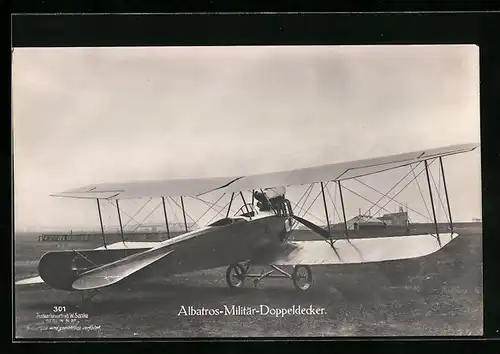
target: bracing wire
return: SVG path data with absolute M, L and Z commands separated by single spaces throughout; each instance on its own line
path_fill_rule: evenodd
M 376 204 L 378 207 L 378 203 L 381 201 L 393 190 L 411 173 L 415 171 L 413 170 L 415 169 L 423 162 L 420 162 L 414 167 L 411 165 L 410 164 L 411 171 L 409 172 L 403 177 L 381 197 L 377 202 L 373 203 L 373 205 L 362 215 L 367 215 Z M 377 213 L 373 214 L 376 215 Z
M 134 228 L 132 232 L 134 232 L 149 218 L 162 204 L 162 202 L 160 202 L 144 219 Z
M 400 191 L 393 196 L 393 198 L 397 197 L 402 191 L 406 189 L 408 185 L 412 183 L 414 181 L 416 181 L 418 186 L 418 184 L 417 177 L 421 175 L 425 170 L 425 168 L 424 168 L 416 175 L 414 174 L 414 170 L 413 168 L 412 171 L 414 175 L 414 178 L 407 183 Z M 380 208 L 374 215 L 375 215 L 390 202 L 390 200 Z M 423 216 L 428 219 L 432 221 L 433 220 L 429 217 L 431 216 L 427 217 Z M 428 165 L 432 164 L 433 161 Z M 422 192 L 421 195 L 423 198 Z M 424 216 L 421 214 L 420 214 L 420 215 Z M 425 199 L 424 202 L 425 204 Z
M 124 228 L 133 220 L 137 222 L 134 218 L 139 214 L 139 212 L 143 210 L 145 206 L 151 202 L 152 198 L 149 198 L 149 200 L 134 214 L 132 218 L 127 221 L 128 222 L 124 224 L 123 227 Z
M 313 182 L 310 186 L 310 188 L 307 195 L 304 199 L 301 206 L 299 208 L 299 213 L 304 210 L 304 208 L 314 188 L 314 187 L 315 184 Z M 305 216 L 305 214 L 302 215 Z
M 303 215 L 304 217 L 306 214 L 311 216 L 315 218 L 317 220 L 321 222 L 323 222 L 323 220 L 320 220 L 322 219 L 318 217 L 307 210 L 306 210 Z M 298 208 L 302 213 L 304 210 L 300 208 Z M 291 202 L 291 204 L 297 206 L 295 205 L 298 205 L 293 202 Z
M 210 207 L 195 221 L 195 224 L 199 224 L 198 223 L 209 211 L 213 209 L 214 210 L 220 215 L 223 217 L 224 217 L 221 212 L 215 209 L 214 206 L 218 204 L 215 204 L 218 202 L 224 197 L 225 193 L 224 193 L 211 205 L 205 201 L 200 198 L 195 198 L 193 199 L 201 201 Z
M 309 213 L 310 208 L 311 208 L 322 193 L 321 190 L 316 197 L 314 199 L 308 208 L 307 207 L 306 213 Z M 324 187 L 327 187 L 330 182 L 331 181 L 329 181 L 325 183 Z M 319 221 L 320 219 L 316 217 Z M 311 214 L 309 215 L 313 215 L 313 216 L 315 215 Z M 323 222 L 323 220 L 320 221 Z
M 412 170 L 414 177 L 414 179 L 416 183 L 423 202 L 425 207 L 428 214 L 428 220 L 433 221 L 430 215 L 430 212 L 427 205 L 425 198 L 418 182 L 417 177 L 426 170 L 424 166 L 424 168 L 416 177 L 414 171 Z M 427 167 L 429 167 L 434 161 L 434 160 L 430 162 Z
M 393 197 L 389 197 L 391 202 L 392 201 L 393 201 L 402 206 L 404 206 L 408 208 L 410 210 L 419 215 L 425 217 L 423 218 L 427 218 L 427 217 L 416 210 L 411 208 L 400 202 Z M 358 182 L 369 188 L 374 191 L 378 193 L 387 197 L 387 194 L 384 195 L 383 192 L 381 192 L 373 187 L 364 182 L 357 179 L 354 179 Z M 374 203 L 373 205 L 375 206 L 379 206 L 380 207 L 379 205 Z M 383 209 L 386 210 L 387 212 L 387 209 Z M 372 203 L 371 200 L 370 203 Z M 365 215 L 367 214 L 362 214 Z
M 299 213 L 304 210 L 304 206 L 308 199 L 314 187 L 314 183 L 311 184 L 310 184 L 297 203 L 292 202 L 294 214 L 296 214 L 295 210 L 297 206 L 298 208 Z M 298 228 L 299 224 L 297 221 L 292 227 L 292 232 L 294 231 Z M 299 204 L 304 197 L 305 195 L 305 199 L 303 201 L 302 206 L 299 206 Z M 310 214 L 311 215 L 316 218 L 314 215 Z M 306 195 L 307 192 L 307 197 Z
M 170 198 L 166 198 L 168 199 L 165 199 L 170 207 L 170 209 L 171 209 L 174 216 L 175 220 L 178 225 L 181 224 L 180 220 L 177 215 L 175 211 L 175 207 L 174 209 L 172 205 L 170 202 Z
M 218 215 L 214 215 L 208 222 L 207 224 L 210 224 L 217 216 Z M 231 199 L 230 201 L 226 203 L 226 205 L 221 209 L 223 210 L 227 208 L 231 202 Z
M 343 188 L 347 190 L 357 196 L 371 203 L 372 203 L 372 201 L 356 192 L 344 185 L 343 184 Z M 384 207 L 382 207 L 380 208 L 390 213 L 390 211 Z M 376 215 L 376 214 L 377 213 L 373 214 Z
M 184 207 L 184 212 L 189 219 L 192 219 L 190 220 L 194 222 L 193 227 L 197 226 L 197 225 L 194 219 L 189 215 L 185 209 Z M 170 198 L 176 205 L 178 207 L 182 210 L 183 209 L 171 196 Z
M 311 188 L 312 189 L 313 184 L 312 184 L 308 186 L 304 192 L 301 197 L 296 204 L 299 205 L 300 203 L 307 193 L 311 194 L 310 193 Z
M 328 188 L 326 189 L 327 193 L 332 201 L 332 202 L 334 209 L 333 217 L 335 216 L 335 212 L 337 214 L 338 220 L 341 220 L 342 218 L 340 215 L 340 214 L 337 209 L 335 200 L 332 197 L 330 192 Z M 335 188 L 334 195 L 336 199 L 336 197 L 337 183 L 336 185 L 335 183 Z M 334 217 L 332 223 L 333 222 L 335 225 L 335 218 Z
M 127 213 L 121 209 L 120 210 L 120 214 L 123 214 L 127 216 L 130 220 L 134 220 L 137 224 L 139 222 Z M 117 209 L 116 205 L 113 203 L 108 199 L 106 199 L 108 202 L 109 203 L 116 209 Z M 124 227 L 125 226 L 122 226 L 122 230 Z
M 447 222 L 450 223 L 450 221 L 445 208 L 444 203 L 442 200 L 441 196 L 432 174 L 430 170 L 429 172 L 429 176 L 430 175 L 432 181 L 437 193 L 438 198 L 440 202 L 442 208 L 444 212 Z
M 217 204 L 217 201 L 215 202 L 208 201 L 199 197 L 191 197 L 191 199 L 197 200 L 202 202 L 206 204 L 206 205 L 213 204 L 211 205 L 215 206 L 220 209 L 221 213 L 223 211 L 225 207 L 220 205 L 221 204 Z M 222 194 L 225 195 L 226 193 Z

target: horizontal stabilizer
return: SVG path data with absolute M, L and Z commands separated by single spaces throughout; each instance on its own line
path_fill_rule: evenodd
M 142 269 L 166 256 L 174 251 L 173 249 L 165 247 L 159 247 L 161 248 L 152 249 L 139 253 L 134 254 L 111 263 L 93 269 L 84 273 L 76 280 L 72 284 L 73 289 L 78 290 L 86 290 L 100 288 L 114 284 L 137 272 Z
M 26 285 L 39 284 L 44 283 L 43 279 L 39 276 L 34 276 L 36 277 L 33 277 L 21 280 L 15 282 L 15 285 Z

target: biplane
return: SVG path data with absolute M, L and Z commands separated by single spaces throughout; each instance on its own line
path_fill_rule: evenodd
M 459 235 L 454 231 L 443 165 L 443 157 L 473 151 L 478 144 L 463 144 L 355 161 L 337 163 L 279 172 L 243 176 L 95 184 L 51 195 L 58 197 L 92 199 L 96 201 L 102 235 L 103 245 L 95 249 L 80 249 L 48 252 L 41 257 L 38 266 L 38 276 L 18 281 L 16 285 L 44 283 L 56 289 L 70 291 L 92 291 L 113 285 L 127 278 L 147 276 L 152 269 L 165 275 L 172 275 L 227 266 L 226 281 L 230 288 L 242 287 L 246 279 L 254 279 L 254 284 L 271 277 L 289 278 L 298 290 L 308 290 L 313 282 L 311 266 L 379 262 L 423 257 L 438 251 Z M 342 192 L 344 181 L 404 167 L 412 168 L 415 178 L 425 171 L 435 230 L 424 234 L 381 236 L 353 238 L 347 223 Z M 142 197 L 162 199 L 167 237 L 164 241 L 151 242 L 127 241 L 124 239 L 119 200 Z M 216 191 L 230 198 L 219 219 L 195 230 L 188 231 L 184 198 L 191 196 L 203 196 Z M 293 185 L 306 186 L 319 186 L 324 208 L 327 227 L 318 225 L 295 212 L 286 194 L 286 188 Z M 449 227 L 445 232 L 439 229 L 429 174 L 429 164 L 438 161 L 442 175 L 449 219 Z M 343 224 L 342 237 L 333 237 L 325 191 L 328 183 L 336 184 L 340 193 Z M 103 199 L 116 204 L 122 241 L 108 244 L 104 230 L 100 203 Z M 169 223 L 165 202 L 165 198 L 177 198 L 183 213 L 186 233 L 170 238 Z M 290 235 L 298 224 L 318 235 L 317 240 L 301 241 L 290 240 Z M 249 271 L 251 265 L 269 266 L 269 271 L 254 274 Z M 242 205 L 233 216 L 235 205 Z M 294 271 L 287 272 L 284 266 L 289 266 Z M 423 167 L 419 173 L 414 173 L 419 166 Z

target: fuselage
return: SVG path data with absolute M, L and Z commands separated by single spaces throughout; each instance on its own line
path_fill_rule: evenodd
M 121 243 L 111 245 L 108 249 L 102 248 L 94 250 L 61 251 L 49 252 L 40 259 L 38 270 L 43 280 L 52 287 L 63 290 L 74 290 L 71 284 L 85 272 L 102 265 L 110 263 L 126 257 L 153 249 L 172 250 L 168 255 L 134 274 L 131 278 L 140 277 L 151 273 L 165 275 L 179 274 L 194 271 L 219 267 L 251 259 L 264 250 L 280 244 L 286 232 L 285 225 L 286 217 L 277 215 L 273 213 L 260 213 L 252 217 L 239 216 L 221 219 L 203 228 L 189 232 L 174 238 L 157 243 L 147 248 L 136 248 L 118 247 Z
M 240 216 L 232 218 L 221 219 L 210 226 L 179 236 L 171 240 L 164 241 L 157 247 L 167 247 L 175 251 L 159 261 L 152 269 L 166 275 L 184 273 L 198 270 L 214 268 L 251 259 L 262 250 L 273 247 L 281 243 L 285 227 L 286 217 L 272 214 L 265 214 L 250 218 Z

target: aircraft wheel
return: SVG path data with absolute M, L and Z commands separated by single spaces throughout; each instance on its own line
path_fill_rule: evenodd
M 295 287 L 299 290 L 303 290 L 303 291 L 307 290 L 311 287 L 312 283 L 312 272 L 309 266 L 305 265 L 299 265 L 294 267 L 294 270 L 292 276 L 292 280 Z
M 232 264 L 227 268 L 226 275 L 226 281 L 230 288 L 240 288 L 244 285 L 245 273 L 243 266 L 239 264 Z

